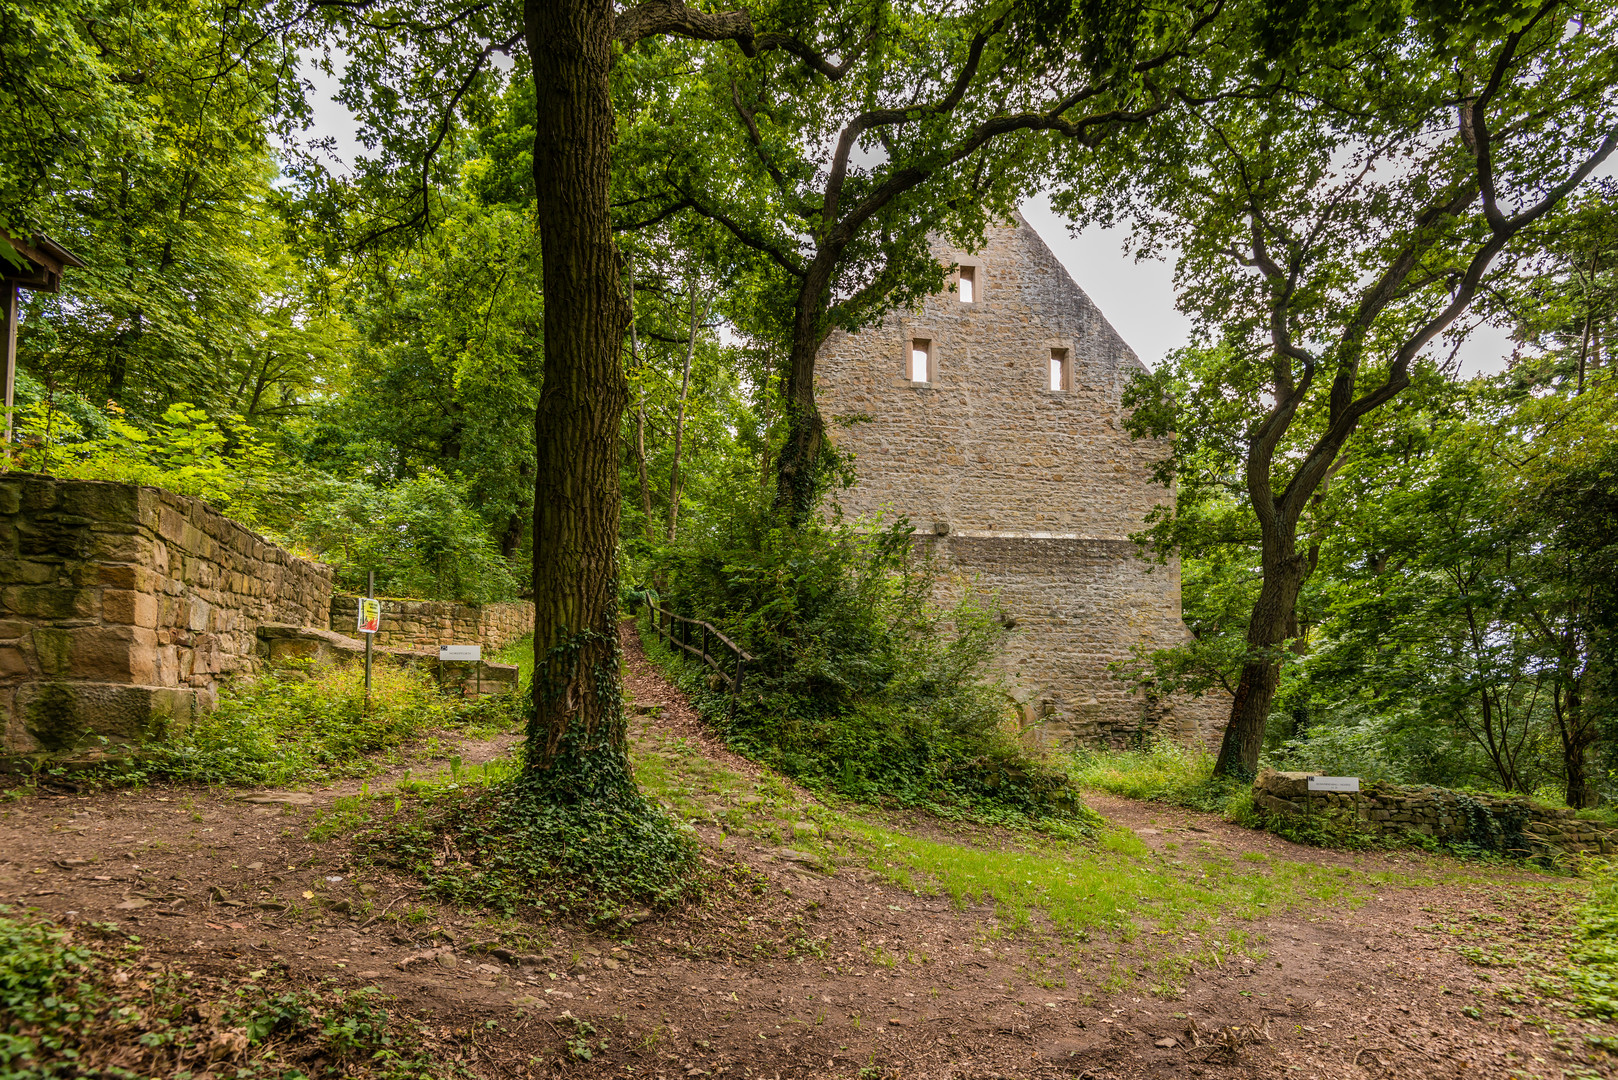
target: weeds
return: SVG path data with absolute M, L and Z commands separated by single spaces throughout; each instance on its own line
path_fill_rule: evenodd
M 367 775 L 382 767 L 374 756 L 380 751 L 396 749 L 428 732 L 443 728 L 508 727 L 515 721 L 514 698 L 482 698 L 470 701 L 442 696 L 424 671 L 383 665 L 374 671 L 371 707 L 366 707 L 362 670 L 355 666 L 305 672 L 293 671 L 235 682 L 224 689 L 217 708 L 183 731 L 143 749 L 137 757 L 76 776 L 109 783 L 138 783 L 159 780 L 221 784 L 286 786 L 337 777 Z
M 428 1080 L 471 1076 L 441 1047 L 429 1048 L 417 1025 L 400 1021 L 387 1009 L 392 1000 L 371 987 L 349 992 L 329 985 L 318 989 L 283 989 L 266 969 L 215 979 L 144 965 L 138 941 L 111 927 L 95 925 L 69 929 L 0 906 L 0 1076 L 15 1080 L 84 1076 L 199 1076 L 211 1066 L 239 1080 L 357 1077 L 379 1080 Z
M 1618 868 L 1609 863 L 1599 863 L 1592 860 L 1588 866 L 1593 882 L 1592 894 L 1580 910 L 1575 936 L 1575 946 L 1569 955 L 1571 966 L 1566 980 L 1577 1011 L 1585 1015 L 1609 1020 L 1618 1019 Z

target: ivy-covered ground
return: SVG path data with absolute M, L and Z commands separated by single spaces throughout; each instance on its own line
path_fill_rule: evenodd
M 416 734 L 367 769 L 293 788 L 156 784 L 105 790 L 18 789 L 0 811 L 0 1076 L 757 1077 L 1588 1077 L 1616 1075 L 1618 1031 L 1598 1014 L 1612 999 L 1612 943 L 1601 913 L 1611 886 L 1410 852 L 1356 853 L 1300 847 L 1205 812 L 1097 794 L 1090 802 L 1109 822 L 1094 838 L 1058 839 L 816 800 L 719 745 L 627 639 L 637 779 L 696 832 L 698 890 L 671 911 L 623 910 L 597 928 L 535 909 L 443 903 L 364 844 L 367 830 L 448 789 L 500 778 L 516 733 L 475 728 Z M 430 855 L 437 881 L 470 857 L 449 844 Z

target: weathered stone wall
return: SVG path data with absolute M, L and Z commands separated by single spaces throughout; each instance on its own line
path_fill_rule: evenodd
M 195 499 L 150 487 L 9 472 L 0 476 L 0 747 L 12 753 L 65 750 L 93 735 L 124 743 L 141 741 L 169 722 L 185 722 L 197 708 L 211 706 L 219 680 L 253 664 L 260 623 L 324 624 L 334 579 L 329 567 L 296 557 Z
M 1186 632 L 1179 618 L 1178 591 L 1165 592 L 1174 566 L 1149 568 L 1136 559 L 1134 542 L 1124 540 L 975 537 L 950 535 L 922 541 L 953 570 L 956 593 L 969 582 L 975 590 L 993 591 L 1012 623 L 999 661 L 1029 740 L 1049 745 L 1125 744 L 1145 731 L 1183 741 L 1197 737 L 1205 725 L 1195 702 L 1174 701 L 1147 703 L 1109 671 L 1109 664 L 1129 659 L 1134 644 L 1163 647 L 1177 643 Z
M 441 645 L 480 644 L 496 650 L 533 631 L 534 605 L 525 601 L 473 605 L 450 602 L 383 598 L 380 628 L 375 636 L 377 646 L 416 649 L 436 649 Z M 329 625 L 332 630 L 351 635 L 356 632 L 358 596 L 339 593 L 331 599 Z
M 1125 741 L 1152 727 L 1182 739 L 1206 738 L 1223 715 L 1214 699 L 1179 699 L 1160 705 L 1141 700 L 1106 670 L 1139 643 L 1161 648 L 1184 639 L 1178 562 L 1152 566 L 1139 558 L 1128 535 L 1141 529 L 1149 511 L 1172 500 L 1172 493 L 1152 480 L 1151 465 L 1169 451 L 1161 442 L 1132 439 L 1124 427 L 1123 390 L 1143 366 L 1033 230 L 1021 221 L 989 231 L 986 249 L 974 256 L 940 247 L 939 260 L 973 266 L 978 288 L 971 304 L 949 291 L 860 334 L 833 333 L 818 356 L 819 399 L 837 448 L 854 455 L 857 484 L 836 496 L 847 515 L 907 516 L 960 576 L 997 590 L 1016 625 L 1004 663 L 1030 734 L 1046 742 Z M 932 341 L 932 378 L 922 386 L 908 379 L 909 346 L 917 337 Z M 1051 349 L 1066 349 L 1070 367 L 1067 389 L 1049 390 Z
M 1478 820 L 1483 811 L 1500 831 L 1504 852 L 1523 857 L 1556 853 L 1618 854 L 1618 830 L 1605 829 L 1575 817 L 1572 809 L 1539 806 L 1525 797 L 1474 795 L 1431 786 L 1405 786 L 1375 783 L 1364 785 L 1359 793 L 1309 792 L 1307 784 L 1311 773 L 1264 771 L 1254 783 L 1254 803 L 1259 810 L 1289 818 L 1335 818 L 1362 831 L 1377 835 L 1419 834 L 1445 841 L 1477 841 L 1479 832 L 1492 833 L 1488 822 Z

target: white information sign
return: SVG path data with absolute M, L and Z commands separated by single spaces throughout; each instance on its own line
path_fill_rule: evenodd
M 1358 777 L 1309 776 L 1307 783 L 1308 791 L 1314 791 L 1348 793 L 1356 793 L 1360 791 L 1360 781 Z
M 481 661 L 481 645 L 446 645 L 440 647 L 439 656 L 440 661 Z

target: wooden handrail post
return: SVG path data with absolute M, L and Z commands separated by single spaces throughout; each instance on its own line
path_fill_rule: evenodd
M 709 641 L 709 625 L 703 622 L 703 630 L 701 658 L 706 665 L 709 661 L 708 653 Z
M 734 723 L 741 690 L 745 663 L 744 654 L 738 652 L 734 678 L 732 684 L 732 702 L 730 711 L 729 722 Z

